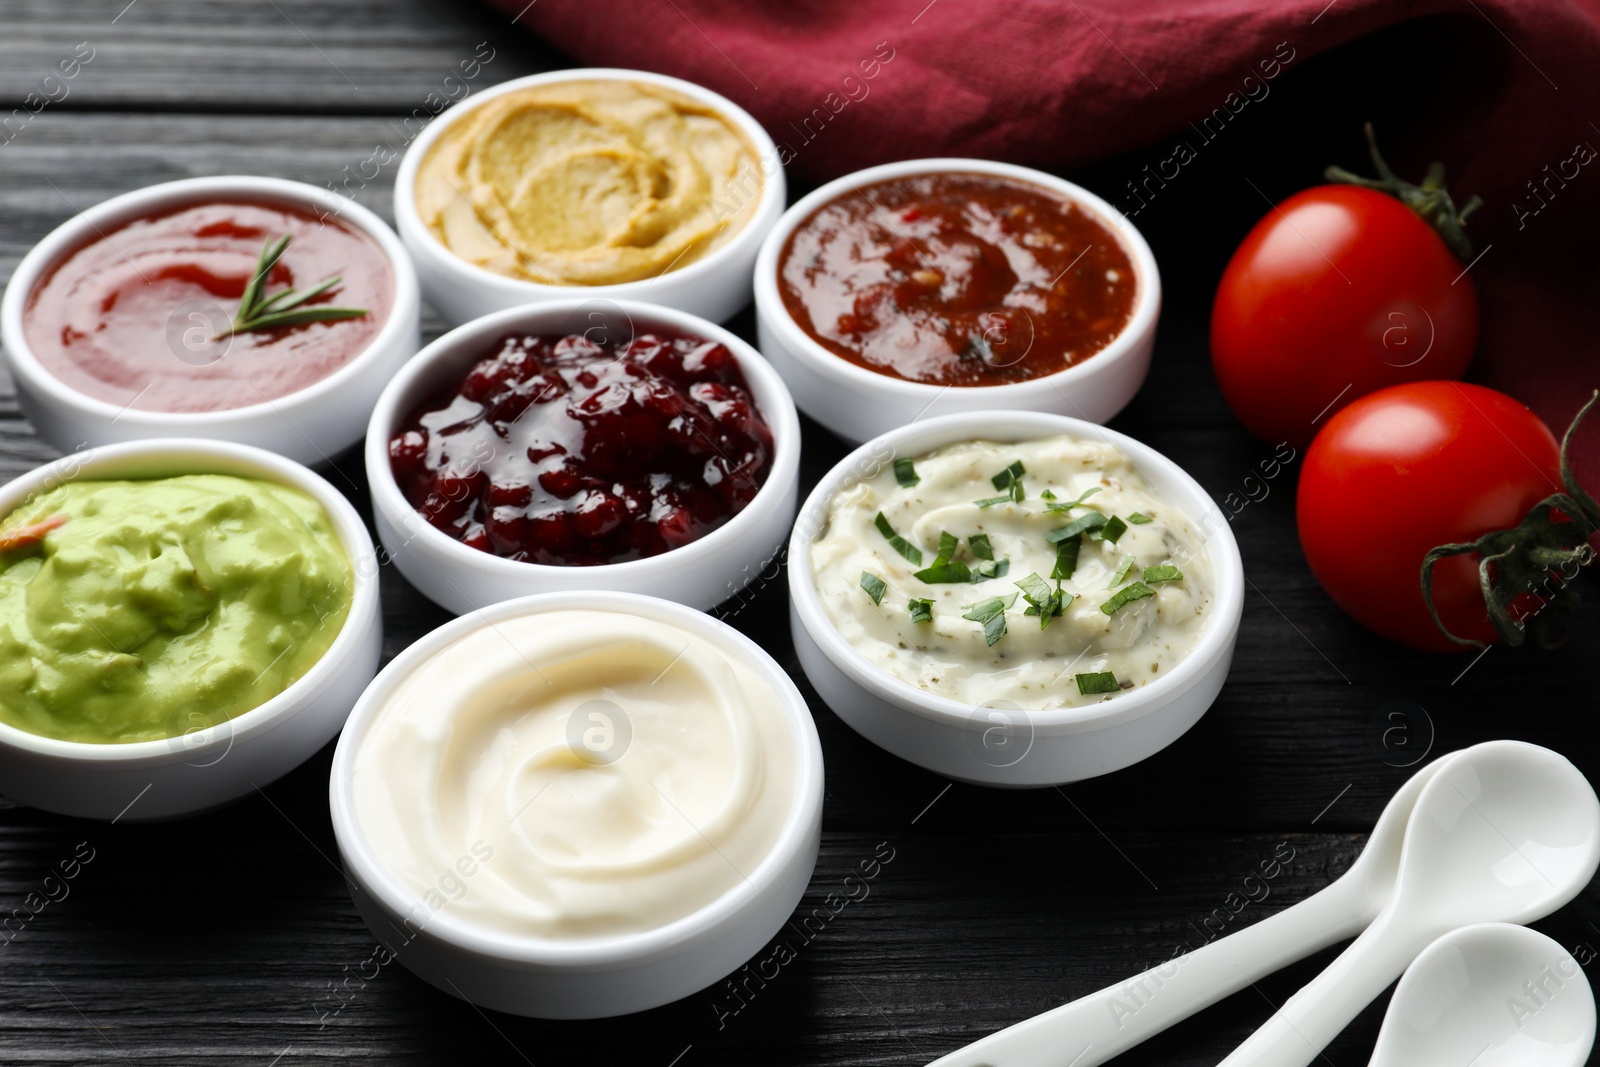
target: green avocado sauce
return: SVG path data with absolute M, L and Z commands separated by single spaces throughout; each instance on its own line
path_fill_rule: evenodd
M 71 481 L 29 501 L 0 521 L 0 545 L 25 527 L 61 516 L 66 520 L 40 537 L 21 536 L 0 553 L 0 721 L 39 735 L 78 742 L 122 743 L 174 737 L 230 719 L 275 697 L 309 670 L 329 648 L 348 615 L 354 576 L 326 511 L 306 493 L 276 483 L 209 473 L 139 481 Z

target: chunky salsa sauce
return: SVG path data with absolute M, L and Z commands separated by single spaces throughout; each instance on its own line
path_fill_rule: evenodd
M 460 382 L 441 390 L 415 408 L 390 442 L 391 466 L 403 495 L 432 525 L 469 546 L 519 561 L 558 565 L 596 565 L 654 556 L 701 538 L 750 504 L 770 471 L 774 443 L 734 355 L 722 344 L 694 338 L 645 334 L 618 345 L 577 334 L 563 337 L 511 334 L 492 346 Z
M 1083 361 L 1109 344 L 1128 325 L 1137 285 L 1128 255 L 1113 232 L 1074 203 L 1041 186 L 990 174 L 936 173 L 893 179 L 864 187 L 824 205 L 798 226 L 787 242 L 779 264 L 779 287 L 786 309 L 803 330 L 831 352 L 863 368 L 912 381 L 951 386 L 995 385 L 1038 378 Z
M 394 275 L 386 256 L 372 237 L 334 218 L 320 219 L 313 211 L 280 203 L 206 202 L 140 218 L 108 231 L 63 257 L 37 284 L 23 314 L 28 343 L 44 368 L 70 387 L 101 400 L 142 410 L 184 412 L 228 410 L 275 400 L 329 376 L 364 350 L 382 329 L 394 301 Z M 309 289 L 337 275 L 341 284 L 309 302 L 366 308 L 366 316 L 215 336 L 226 329 L 257 266 L 265 243 L 287 234 L 292 242 L 266 279 L 266 293 Z

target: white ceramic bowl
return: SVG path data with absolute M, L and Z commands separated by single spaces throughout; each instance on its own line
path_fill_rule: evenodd
M 579 68 L 549 72 L 511 80 L 485 90 L 443 113 L 408 147 L 395 180 L 395 219 L 400 238 L 414 257 L 427 301 L 449 322 L 460 323 L 502 309 L 579 296 L 652 302 L 678 308 L 717 322 L 728 320 L 751 301 L 751 272 L 763 239 L 776 223 L 786 203 L 786 183 L 777 148 L 762 126 L 735 103 L 697 84 L 655 73 L 617 68 Z M 755 148 L 762 171 L 760 198 L 752 218 L 726 244 L 686 266 L 652 278 L 623 283 L 592 286 L 551 285 L 508 277 L 468 262 L 449 250 L 420 219 L 414 199 L 418 165 L 444 130 L 488 100 L 532 86 L 584 80 L 623 80 L 670 88 L 713 109 L 737 127 Z M 728 195 L 745 195 L 737 189 Z
M 257 446 L 309 465 L 321 462 L 360 439 L 364 422 L 386 381 L 419 348 L 419 291 L 411 261 L 392 230 L 373 212 L 329 190 L 279 178 L 221 175 L 167 182 L 116 196 L 72 217 L 44 238 L 20 262 L 0 304 L 0 336 L 22 408 L 44 440 L 60 451 L 162 437 L 197 437 Z M 159 412 L 118 405 L 78 392 L 47 371 L 30 348 L 23 327 L 24 308 L 35 285 L 63 256 L 98 236 L 137 218 L 187 205 L 229 199 L 287 202 L 332 215 L 371 237 L 387 257 L 394 277 L 394 298 L 389 317 L 368 347 L 335 372 L 299 390 L 268 402 L 213 412 Z
M 8 514 L 29 498 L 79 478 L 142 478 L 201 473 L 220 473 L 265 480 L 297 488 L 313 497 L 326 511 L 350 562 L 353 578 L 350 610 L 344 625 L 323 657 L 303 676 L 268 702 L 222 723 L 171 738 L 122 744 L 99 744 L 49 739 L 0 722 L 0 792 L 23 804 L 67 815 L 116 821 L 160 820 L 206 810 L 245 796 L 294 769 L 334 737 L 378 666 L 382 640 L 377 561 L 366 527 L 347 499 L 316 473 L 282 457 L 248 446 L 192 439 L 163 439 L 103 446 L 61 458 L 0 487 L 0 515 Z
M 509 308 L 454 329 L 428 346 L 395 377 L 376 404 L 367 436 L 366 461 L 377 531 L 386 552 L 407 579 L 433 601 L 458 614 L 511 598 L 538 593 L 588 589 L 608 589 L 657 596 L 706 610 L 741 591 L 779 551 L 791 525 L 797 496 L 800 432 L 794 405 L 780 377 L 753 348 L 723 328 L 688 313 L 646 304 L 590 299 Z M 515 561 L 467 546 L 430 525 L 405 499 L 392 473 L 387 445 L 412 407 L 439 388 L 457 384 L 494 341 L 512 330 L 550 336 L 598 330 L 616 338 L 660 329 L 722 342 L 740 363 L 756 405 L 772 431 L 775 449 L 767 480 L 747 507 L 702 539 L 654 557 L 597 566 L 554 566 Z
M 1166 747 L 1194 725 L 1215 700 L 1228 674 L 1242 613 L 1244 576 L 1238 548 L 1226 519 L 1207 492 L 1172 460 L 1130 437 L 1090 422 L 1044 413 L 1007 411 L 950 415 L 918 422 L 860 445 L 821 480 L 802 507 L 788 552 L 792 634 L 800 664 L 823 700 L 850 726 L 880 747 L 939 774 L 977 784 L 1017 787 L 1052 785 L 1098 776 L 1129 766 Z M 1216 592 L 1209 622 L 1194 649 L 1169 672 L 1152 683 L 1088 706 L 1044 711 L 1006 710 L 971 705 L 924 691 L 879 669 L 846 642 L 830 620 L 815 589 L 809 546 L 826 525 L 828 500 L 846 483 L 871 475 L 899 456 L 916 456 L 945 445 L 976 439 L 1019 442 L 1064 434 L 1113 444 L 1132 460 L 1157 497 L 1182 509 L 1201 532 L 1215 574 Z
M 1078 185 L 1030 168 L 977 159 L 941 158 L 885 164 L 850 174 L 820 187 L 788 209 L 764 241 L 755 267 L 754 288 L 760 349 L 785 378 L 801 410 L 849 442 L 859 442 L 922 418 L 957 412 L 1009 409 L 1060 413 L 1100 424 L 1111 419 L 1134 397 L 1148 373 L 1161 303 L 1161 283 L 1154 257 L 1140 233 L 1122 212 Z M 909 381 L 860 367 L 834 354 L 808 335 L 786 310 L 779 289 L 779 266 L 784 248 L 795 229 L 828 202 L 877 182 L 927 173 L 980 173 L 1031 183 L 1072 201 L 1116 235 L 1133 266 L 1138 286 L 1128 326 L 1109 345 L 1081 362 L 1056 373 L 1027 381 L 988 386 L 951 387 Z
M 407 967 L 434 986 L 484 1008 L 543 1018 L 597 1018 L 645 1010 L 699 991 L 733 971 L 761 949 L 791 916 L 812 876 L 819 850 L 824 763 L 815 726 L 803 697 L 780 665 L 748 638 L 708 615 L 652 597 L 603 592 L 543 594 L 498 604 L 472 616 L 454 620 L 413 644 L 383 670 L 360 700 L 337 747 L 329 783 L 332 822 L 354 902 L 375 937 Z M 555 940 L 486 929 L 442 910 L 433 911 L 391 877 L 364 838 L 354 808 L 350 776 L 362 742 L 388 696 L 419 664 L 471 631 L 530 613 L 574 608 L 621 611 L 691 630 L 756 670 L 777 695 L 792 731 L 796 790 L 794 802 L 768 856 L 722 897 L 685 917 L 649 931 L 603 938 Z

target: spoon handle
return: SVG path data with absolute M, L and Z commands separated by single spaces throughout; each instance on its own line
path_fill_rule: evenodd
M 1353 934 L 1372 916 L 1362 887 L 1344 878 L 1314 895 L 1241 930 L 1114 985 L 990 1035 L 936 1061 L 929 1067 L 1095 1067 L 1270 973 Z
M 1403 973 L 1407 967 L 1440 930 L 1420 930 L 1413 920 L 1409 928 L 1394 921 L 1392 912 L 1385 912 L 1320 974 L 1283 1003 L 1274 1015 L 1221 1063 L 1218 1067 L 1306 1067 L 1357 1015 Z

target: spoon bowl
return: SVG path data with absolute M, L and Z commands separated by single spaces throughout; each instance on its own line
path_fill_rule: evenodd
M 1370 1067 L 1579 1067 L 1586 1063 L 1596 1035 L 1596 1006 L 1589 983 L 1574 958 L 1552 939 L 1520 926 L 1489 923 L 1463 927 L 1437 940 L 1420 955 L 1400 981 L 1389 1005 Z
M 931 1067 L 1029 1067 L 1057 1063 L 1074 1067 L 1097 1067 L 1139 1043 L 1279 969 L 1340 940 L 1353 937 L 1371 923 L 1392 896 L 1409 821 L 1424 787 L 1463 753 L 1451 753 L 1418 770 L 1389 801 L 1357 859 L 1343 876 L 1311 897 L 1167 963 L 985 1037 L 937 1060 Z M 1128 1013 L 1130 990 L 1136 991 L 1138 1010 Z
M 1445 767 L 1419 798 L 1406 836 L 1394 908 L 1411 911 L 1418 927 L 1428 922 L 1439 930 L 1480 922 L 1530 923 L 1568 902 L 1593 877 L 1600 854 L 1600 807 L 1590 784 L 1566 759 L 1549 750 L 1512 741 L 1485 747 Z
M 1408 824 L 1393 895 L 1372 924 L 1321 974 L 1289 999 L 1268 1022 L 1222 1062 L 1221 1067 L 1306 1067 L 1339 1032 L 1409 966 L 1429 944 L 1458 927 L 1487 922 L 1525 923 L 1546 916 L 1571 900 L 1589 883 L 1600 863 L 1600 801 L 1581 772 L 1562 756 L 1537 746 L 1501 740 L 1458 753 L 1420 792 Z

